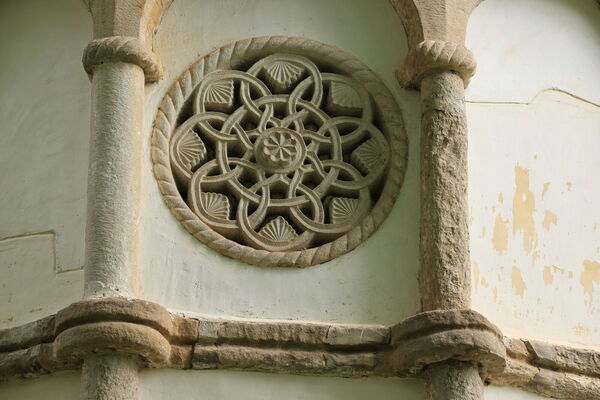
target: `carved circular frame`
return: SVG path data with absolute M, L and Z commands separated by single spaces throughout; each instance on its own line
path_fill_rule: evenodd
M 399 107 L 388 89 L 377 75 L 355 57 L 336 48 L 308 39 L 293 37 L 272 36 L 251 38 L 230 43 L 201 58 L 183 73 L 164 96 L 154 120 L 151 146 L 154 173 L 165 202 L 182 225 L 196 238 L 218 252 L 234 259 L 260 266 L 287 267 L 305 267 L 326 262 L 354 249 L 371 235 L 389 214 L 403 181 L 407 163 L 408 142 Z M 171 167 L 169 153 L 170 139 L 177 126 L 179 115 L 187 100 L 206 74 L 219 69 L 228 70 L 252 60 L 278 52 L 286 52 L 317 60 L 320 64 L 330 66 L 359 82 L 370 94 L 382 121 L 381 131 L 389 141 L 390 151 L 389 169 L 378 200 L 371 210 L 358 225 L 335 240 L 313 248 L 286 252 L 259 250 L 226 238 L 202 222 L 185 203 L 177 188 Z

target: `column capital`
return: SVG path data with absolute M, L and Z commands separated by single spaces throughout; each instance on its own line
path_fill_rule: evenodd
M 153 35 L 164 13 L 168 8 L 173 0 L 82 0 L 86 5 L 92 14 L 94 29 L 94 39 L 113 36 L 127 36 L 137 38 L 149 48 L 152 48 Z
M 91 76 L 94 70 L 97 65 L 109 62 L 122 62 L 135 64 L 144 70 L 146 82 L 156 82 L 162 77 L 162 68 L 158 58 L 145 44 L 135 37 L 121 36 L 111 36 L 92 40 L 85 48 L 82 61 L 85 71 Z
M 404 87 L 419 88 L 421 79 L 429 72 L 440 71 L 452 71 L 458 73 L 463 80 L 466 87 L 475 72 L 476 64 L 473 54 L 464 47 L 468 20 L 472 10 L 483 0 L 390 0 L 391 4 L 401 17 L 408 40 L 408 54 L 397 74 L 398 80 Z
M 434 40 L 425 40 L 416 45 L 409 53 L 397 72 L 397 77 L 400 83 L 405 87 L 409 87 L 418 88 L 423 77 L 428 73 L 438 71 L 452 71 L 458 73 L 464 81 L 465 88 L 468 84 L 470 79 L 475 73 L 477 63 L 471 51 L 464 46 L 456 43 Z
M 140 66 L 144 71 L 146 83 L 155 82 L 162 77 L 162 69 L 159 59 L 152 51 L 153 35 L 163 15 L 173 0 L 83 0 L 92 15 L 94 29 L 93 38 L 85 50 L 83 60 L 85 70 L 91 77 L 95 66 L 107 62 L 121 62 L 130 63 Z

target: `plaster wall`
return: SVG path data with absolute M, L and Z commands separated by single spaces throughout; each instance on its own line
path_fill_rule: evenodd
M 600 346 L 600 210 L 597 205 L 600 189 L 597 183 L 600 172 L 600 80 L 596 72 L 600 69 L 600 6 L 593 0 L 487 0 L 475 10 L 470 21 L 467 42 L 479 61 L 478 72 L 467 92 L 469 132 L 471 257 L 473 269 L 473 307 L 499 326 L 505 334 Z
M 350 379 L 327 377 L 314 377 L 228 371 L 190 371 L 144 370 L 141 374 L 141 385 L 140 396 L 144 399 L 184 398 L 190 400 L 210 400 L 243 398 L 267 400 L 275 399 L 300 400 L 309 398 L 315 400 L 362 400 L 367 398 L 378 399 L 424 399 L 424 385 L 421 381 L 393 379 Z M 169 385 L 164 384 L 168 381 Z
M 144 146 L 149 147 L 152 120 L 163 95 L 178 76 L 199 57 L 226 43 L 253 36 L 276 35 L 303 36 L 336 46 L 355 55 L 381 76 L 396 96 L 403 110 L 410 142 L 409 166 L 399 198 L 390 216 L 373 236 L 354 251 L 328 263 L 304 269 L 278 269 L 249 266 L 219 255 L 191 236 L 179 223 L 164 204 L 153 175 L 149 148 L 145 150 L 143 187 L 141 284 L 143 296 L 173 309 L 242 317 L 312 320 L 332 322 L 391 324 L 420 310 L 417 283 L 418 261 L 418 172 L 416 163 L 418 151 L 418 93 L 402 91 L 394 78 L 394 72 L 406 53 L 406 39 L 400 19 L 387 0 L 367 2 L 358 0 L 301 1 L 207 1 L 177 0 L 167 11 L 156 34 L 154 49 L 161 59 L 166 72 L 165 77 L 160 83 L 147 89 L 147 108 Z
M 516 389 L 517 388 L 503 387 L 487 386 L 484 391 L 485 400 L 504 400 L 508 399 L 513 400 L 553 400 L 553 398 L 544 397 L 534 394 Z
M 52 313 L 82 297 L 82 268 L 83 263 L 90 106 L 90 86 L 80 61 L 83 49 L 91 37 L 91 17 L 80 0 L 26 0 L 22 1 L 4 1 L 0 3 L 0 108 L 0 238 L 0 328 L 18 325 Z
M 18 380 L 0 384 L 0 398 L 10 400 L 79 400 L 80 373 L 68 371 L 70 372 L 60 372 L 50 375 L 28 380 Z
M 177 0 L 166 14 L 156 36 L 155 48 L 166 69 L 165 80 L 147 88 L 141 240 L 142 296 L 175 309 L 219 315 L 359 323 L 393 323 L 419 310 L 418 273 L 418 93 L 401 91 L 392 75 L 407 51 L 401 22 L 387 1 L 239 1 Z M 149 147 L 153 112 L 171 83 L 196 58 L 225 43 L 246 37 L 271 34 L 297 35 L 316 39 L 351 52 L 380 74 L 400 102 L 410 141 L 409 165 L 396 207 L 376 234 L 356 250 L 327 264 L 300 270 L 257 268 L 217 255 L 183 230 L 164 204 L 152 174 Z M 508 333 L 599 346 L 600 274 L 600 212 L 596 205 L 600 190 L 594 178 L 600 173 L 597 151 L 600 146 L 600 81 L 596 75 L 600 62 L 600 9 L 593 0 L 485 0 L 472 15 L 467 42 L 479 61 L 479 70 L 467 92 L 470 140 L 471 249 L 474 273 L 473 306 Z M 91 35 L 91 19 L 80 0 L 26 1 L 0 3 L 0 54 L 5 55 L 0 69 L 0 120 L 3 126 L 0 142 L 0 300 L 0 327 L 16 326 L 39 318 L 81 298 L 85 203 L 89 130 L 89 83 L 78 60 Z M 314 399 L 424 398 L 422 381 L 386 379 L 355 380 L 219 371 L 143 370 L 141 398 L 279 398 L 302 399 L 308 393 Z M 79 391 L 79 373 L 70 372 L 0 385 L 0 399 L 76 399 Z M 540 397 L 509 388 L 487 387 L 486 399 L 534 400 Z

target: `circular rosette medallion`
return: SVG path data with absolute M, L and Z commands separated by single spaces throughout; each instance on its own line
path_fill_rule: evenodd
M 250 39 L 230 44 L 201 59 L 182 75 L 163 100 L 155 121 L 153 139 L 153 159 L 160 188 L 176 216 L 193 235 L 211 247 L 231 257 L 258 265 L 302 267 L 324 262 L 353 249 L 374 231 L 390 210 L 401 184 L 406 163 L 406 139 L 397 105 L 388 90 L 373 72 L 353 57 L 336 49 L 306 39 L 273 37 Z

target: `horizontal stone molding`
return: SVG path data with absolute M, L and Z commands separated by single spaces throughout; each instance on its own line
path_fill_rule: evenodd
M 101 350 L 115 350 L 120 352 L 138 355 L 152 366 L 161 366 L 166 364 L 170 357 L 170 345 L 166 338 L 154 329 L 146 326 L 125 322 L 97 322 L 77 326 L 66 330 L 55 337 L 54 346 L 56 357 L 59 361 L 72 361 L 83 360 L 88 355 Z
M 426 366 L 451 359 L 476 362 L 480 365 L 484 375 L 501 373 L 505 365 L 506 352 L 499 329 L 492 324 L 480 314 L 472 310 L 437 310 L 418 314 L 403 321 L 392 328 L 392 341 L 393 353 L 390 359 L 391 368 L 400 375 L 419 375 Z
M 271 372 L 295 374 L 306 374 L 329 375 L 348 377 L 356 377 L 377 375 L 382 376 L 385 371 L 381 371 L 383 364 L 381 356 L 374 352 L 337 352 L 317 351 L 305 349 L 284 349 L 275 347 L 265 348 L 229 345 L 211 346 L 197 345 L 194 349 L 192 363 L 193 369 L 217 369 L 246 370 L 262 372 Z
M 151 366 L 161 366 L 169 364 L 171 357 L 171 344 L 194 343 L 197 336 L 197 325 L 194 321 L 175 316 L 158 304 L 142 300 L 119 297 L 89 299 L 74 303 L 58 312 L 54 320 L 54 347 L 57 359 L 61 361 L 72 361 L 84 359 L 88 355 L 100 349 L 108 349 L 138 355 Z
M 55 336 L 54 332 L 55 320 L 55 314 L 35 321 L 9 329 L 0 330 L 0 354 L 22 349 L 26 349 L 41 343 L 52 343 Z
M 199 330 L 198 343 L 207 344 L 243 344 L 248 346 L 269 344 L 273 345 L 324 349 L 329 348 L 348 348 L 359 349 L 384 347 L 389 345 L 390 335 L 390 328 L 378 325 L 332 325 L 316 323 L 257 321 L 206 319 L 199 321 Z
M 537 340 L 504 337 L 504 341 L 508 355 L 506 367 L 502 374 L 488 376 L 489 383 L 499 386 L 512 386 L 541 395 L 557 399 L 596 400 L 600 398 L 600 349 L 591 347 L 574 347 L 561 344 L 545 342 Z
M 308 374 L 353 377 L 378 376 L 418 376 L 421 366 L 442 359 L 472 359 L 482 363 L 482 373 L 487 383 L 500 386 L 511 386 L 542 395 L 560 399 L 586 400 L 597 399 L 600 392 L 600 349 L 589 347 L 577 347 L 541 341 L 500 336 L 500 331 L 482 316 L 471 310 L 430 311 L 408 318 L 393 326 L 310 323 L 285 321 L 212 318 L 207 316 L 185 317 L 162 310 L 152 317 L 146 312 L 160 306 L 147 302 L 119 298 L 87 300 L 100 304 L 97 308 L 77 303 L 52 316 L 18 327 L 0 330 L 0 381 L 18 378 L 28 378 L 63 370 L 81 369 L 81 360 L 78 355 L 84 356 L 86 351 L 117 350 L 138 354 L 147 359 L 142 365 L 184 369 L 230 369 L 294 374 Z M 486 359 L 491 353 L 491 367 L 505 351 L 505 369 L 485 367 Z M 111 319 L 102 313 L 111 308 L 120 317 Z M 447 347 L 448 341 L 454 341 L 454 352 Z M 90 310 L 91 317 L 85 317 L 84 309 Z M 127 312 L 126 304 L 136 311 Z
M 113 321 L 124 322 L 148 326 L 159 332 L 169 341 L 177 344 L 186 343 L 194 343 L 197 335 L 197 322 L 172 314 L 160 305 L 144 300 L 121 297 L 109 297 L 88 299 L 74 303 L 58 312 L 54 318 L 54 334 L 57 335 L 71 327 L 94 322 L 109 322 Z
M 506 368 L 502 374 L 488 376 L 486 382 L 496 386 L 505 386 L 516 387 L 529 392 L 559 400 L 598 400 L 600 391 L 600 379 L 579 373 L 564 372 L 564 370 L 554 370 L 533 365 L 525 361 L 517 360 L 509 357 L 507 361 Z
M 584 348 L 573 348 L 537 340 L 527 340 L 526 344 L 531 357 L 531 362 L 540 367 L 574 373 L 583 373 L 590 376 L 600 377 L 600 351 Z
M 7 352 L 0 352 L 0 382 L 18 378 L 32 378 L 64 370 L 75 370 L 81 368 L 81 362 L 62 362 L 57 359 L 54 353 L 53 343 L 42 343 L 33 345 L 29 347 Z
M 397 73 L 397 77 L 401 85 L 408 88 L 418 88 L 423 77 L 427 74 L 438 71 L 453 71 L 459 74 L 463 80 L 466 88 L 472 76 L 475 74 L 477 64 L 472 52 L 462 45 L 450 42 L 430 40 L 426 40 L 421 42 L 413 49 L 408 54 Z
M 85 300 L 74 303 L 57 313 L 55 320 L 55 334 L 58 334 L 65 330 L 75 326 L 91 322 L 106 321 L 116 321 L 129 322 L 148 326 L 153 328 L 158 331 L 166 337 L 169 337 L 172 329 L 172 316 L 167 310 L 158 304 L 136 299 L 122 298 L 99 298 L 95 299 Z
M 193 369 L 229 369 L 300 374 L 310 374 L 344 376 L 385 376 L 385 360 L 390 344 L 390 327 L 374 325 L 334 325 L 314 323 L 206 319 L 199 321 L 199 336 L 193 351 L 192 364 Z
M 124 36 L 112 36 L 93 40 L 85 48 L 82 61 L 85 71 L 91 76 L 96 66 L 104 63 L 117 62 L 131 63 L 139 66 L 144 71 L 146 82 L 150 83 L 158 81 L 163 75 L 162 67 L 156 55 L 143 43 L 138 39 L 134 37 Z

